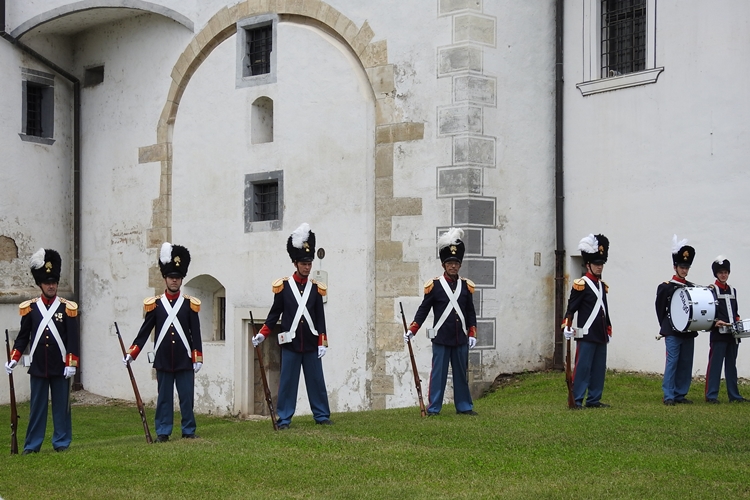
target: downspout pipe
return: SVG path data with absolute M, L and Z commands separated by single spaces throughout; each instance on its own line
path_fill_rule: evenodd
M 558 369 L 564 369 L 563 335 L 560 328 L 564 313 L 565 285 L 565 255 L 564 220 L 564 202 L 563 135 L 563 40 L 564 18 L 564 0 L 556 0 L 556 35 L 555 46 L 556 50 L 555 73 L 555 226 L 556 230 L 554 312 L 554 347 L 553 366 Z
M 79 303 L 81 302 L 80 244 L 81 224 L 81 192 L 80 188 L 81 156 L 81 103 L 80 80 L 72 74 L 5 31 L 6 13 L 6 0 L 0 0 L 0 36 L 23 52 L 29 55 L 49 68 L 70 82 L 73 87 L 73 187 L 74 194 L 73 206 L 73 259 L 74 263 L 73 272 L 73 300 Z M 83 389 L 80 379 L 80 372 L 75 375 L 73 389 L 78 390 Z

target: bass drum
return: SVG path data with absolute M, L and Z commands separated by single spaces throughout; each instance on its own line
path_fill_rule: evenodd
M 715 316 L 716 300 L 712 291 L 709 287 L 695 286 L 693 287 L 684 287 L 676 289 L 671 297 L 670 308 L 670 320 L 675 330 L 686 332 L 695 332 L 709 330 L 713 327 Z

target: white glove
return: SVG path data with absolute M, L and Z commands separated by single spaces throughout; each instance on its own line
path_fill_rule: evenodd
M 259 333 L 252 337 L 252 342 L 254 347 L 256 347 L 262 343 L 265 339 L 264 335 L 260 333 Z
M 11 360 L 8 362 L 4 364 L 5 368 L 8 375 L 11 375 L 13 370 L 17 365 L 18 364 L 16 360 Z
M 476 345 L 477 341 L 476 337 L 474 337 L 470 336 L 469 338 L 468 336 L 468 345 L 469 349 L 473 349 Z
M 123 359 L 122 361 L 125 366 L 126 366 L 132 362 L 133 362 L 133 359 L 131 355 L 129 354 L 127 354 Z
M 404 342 L 407 343 L 414 337 L 414 332 L 413 334 L 410 330 L 406 330 L 403 337 L 404 337 Z
M 567 326 L 563 329 L 563 333 L 566 340 L 571 340 L 574 336 L 574 330 L 569 326 Z
M 326 353 L 327 349 L 327 347 L 323 346 L 318 346 L 318 358 L 322 358 Z
M 66 366 L 64 369 L 64 376 L 67 380 L 68 379 L 72 377 L 76 374 L 77 368 L 72 366 Z
M 194 364 L 193 362 L 193 367 L 194 373 L 198 373 L 202 367 L 203 362 L 195 362 Z

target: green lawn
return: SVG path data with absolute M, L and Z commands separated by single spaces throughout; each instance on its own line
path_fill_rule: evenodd
M 289 431 L 274 432 L 269 421 L 243 421 L 198 415 L 198 440 L 184 440 L 178 438 L 168 443 L 147 445 L 135 406 L 73 407 L 73 444 L 66 453 L 53 453 L 48 436 L 41 453 L 27 456 L 0 454 L 0 495 L 5 499 L 101 499 L 140 498 L 197 500 L 207 498 L 392 498 L 403 499 L 466 498 L 539 498 L 726 499 L 750 498 L 750 404 L 729 404 L 723 391 L 720 405 L 703 404 L 703 384 L 695 382 L 689 396 L 696 404 L 666 407 L 661 404 L 660 377 L 609 372 L 603 398 L 613 408 L 567 411 L 564 374 L 552 372 L 518 375 L 495 392 L 476 401 L 477 417 L 457 415 L 449 404 L 437 418 L 420 418 L 418 408 L 339 414 L 334 414 L 335 426 L 315 426 L 310 416 L 296 417 Z M 20 405 L 20 447 L 23 442 L 28 405 Z M 0 407 L 0 422 L 9 422 L 9 406 Z M 740 387 L 750 397 L 750 385 Z M 153 423 L 153 408 L 146 412 Z

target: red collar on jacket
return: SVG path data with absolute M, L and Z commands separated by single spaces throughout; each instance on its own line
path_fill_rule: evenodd
M 599 282 L 599 278 L 598 278 L 591 273 L 587 271 L 586 276 L 595 283 Z
M 303 285 L 307 283 L 309 277 L 305 277 L 301 276 L 295 271 L 295 272 L 293 276 L 294 281 L 301 285 Z
M 171 302 L 177 300 L 180 294 L 180 292 L 179 290 L 176 294 L 172 294 L 167 290 L 165 290 L 165 295 L 167 299 Z
M 448 283 L 454 283 L 455 281 L 448 276 L 447 273 L 444 272 L 444 277 Z
M 44 305 L 48 308 L 50 307 L 55 300 L 56 298 L 56 296 L 50 299 L 48 299 L 43 293 L 41 296 L 41 299 Z
M 720 290 L 725 291 L 730 289 L 730 288 L 727 282 L 723 285 L 720 283 L 718 279 L 715 282 L 716 285 Z
M 673 275 L 672 280 L 683 284 L 685 284 L 688 282 L 683 278 L 678 277 L 680 276 L 675 275 Z

